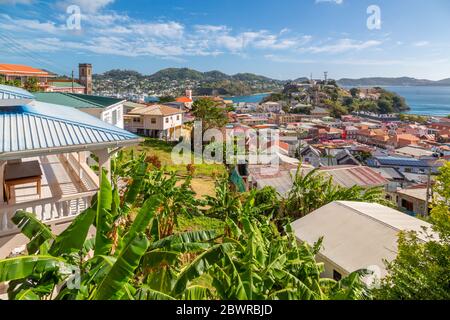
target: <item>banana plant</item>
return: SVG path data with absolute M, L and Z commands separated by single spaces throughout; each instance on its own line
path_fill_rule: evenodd
M 135 161 L 125 190 L 119 190 L 117 182 L 110 183 L 103 172 L 99 191 L 90 208 L 75 218 L 67 229 L 59 235 L 53 234 L 49 227 L 37 220 L 33 214 L 20 211 L 15 214 L 13 221 L 30 240 L 27 246 L 28 255 L 0 260 L 0 283 L 7 282 L 9 299 L 71 299 L 76 300 L 137 299 L 224 299 L 350 299 L 361 298 L 363 291 L 359 285 L 359 275 L 354 275 L 339 282 L 319 277 L 324 267 L 313 258 L 320 248 L 321 242 L 312 247 L 305 244 L 298 244 L 290 228 L 280 233 L 271 216 L 269 207 L 264 200 L 273 198 L 273 193 L 268 196 L 255 193 L 241 195 L 229 193 L 223 182 L 218 184 L 216 198 L 207 199 L 211 212 L 219 213 L 227 224 L 223 233 L 205 230 L 175 233 L 173 227 L 179 214 L 193 215 L 199 213 L 197 207 L 202 202 L 195 199 L 189 179 L 181 184 L 174 175 L 167 175 L 161 170 L 149 172 L 143 161 Z M 93 238 L 87 237 L 94 227 L 96 232 Z M 303 200 L 302 204 L 313 205 Z

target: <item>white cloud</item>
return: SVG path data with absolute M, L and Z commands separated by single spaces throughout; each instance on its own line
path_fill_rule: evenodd
M 333 53 L 331 54 L 341 53 L 349 51 L 358 51 L 370 48 L 376 47 L 382 44 L 382 42 L 377 40 L 359 41 L 346 38 L 348 39 L 339 39 L 336 43 L 319 46 L 313 46 L 306 48 L 302 49 L 301 51 L 313 53 Z
M 169 38 L 178 39 L 182 37 L 184 32 L 184 26 L 177 22 L 169 22 L 165 23 L 141 23 L 133 24 L 129 26 L 130 29 L 133 33 L 148 37 L 154 36 L 157 37 L 162 37 Z
M 32 4 L 35 1 L 33 0 L 0 0 L 0 4 L 3 5 L 3 4 L 8 5 L 15 5 L 19 4 L 28 5 Z
M 55 22 L 49 21 L 42 22 L 38 20 L 34 19 L 15 19 L 5 14 L 0 14 L 0 26 L 2 30 L 19 31 L 24 30 L 41 32 L 48 33 L 56 33 L 60 32 L 66 28 L 62 25 L 57 25 Z
M 57 2 L 57 6 L 65 11 L 68 6 L 73 5 L 78 5 L 80 8 L 82 13 L 96 13 L 110 4 L 114 2 L 114 0 L 63 0 Z
M 421 41 L 413 43 L 413 46 L 418 47 L 424 47 L 429 45 L 430 43 L 427 41 Z
M 316 0 L 316 3 L 334 3 L 339 5 L 343 3 L 343 0 Z

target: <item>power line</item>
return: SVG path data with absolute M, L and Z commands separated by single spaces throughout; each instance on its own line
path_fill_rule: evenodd
M 3 33 L 4 34 L 0 33 L 0 38 L 7 42 L 11 51 L 35 62 L 35 63 L 42 64 L 48 67 L 50 66 L 50 69 L 57 69 L 58 72 L 62 71 L 61 74 L 65 74 L 66 73 L 64 69 L 58 65 L 49 61 L 44 57 L 38 54 L 23 46 L 22 44 Z

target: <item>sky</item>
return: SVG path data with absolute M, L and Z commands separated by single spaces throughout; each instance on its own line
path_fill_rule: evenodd
M 70 74 L 82 62 L 92 63 L 96 74 L 112 69 L 132 69 L 148 75 L 166 67 L 187 67 L 202 71 L 218 70 L 230 74 L 249 72 L 284 80 L 313 75 L 314 78 L 321 78 L 326 70 L 332 79 L 381 76 L 386 77 L 408 76 L 436 80 L 450 77 L 450 0 L 201 0 L 58 0 L 54 1 L 34 0 L 0 0 L 0 63 L 17 63 L 47 69 L 60 74 Z

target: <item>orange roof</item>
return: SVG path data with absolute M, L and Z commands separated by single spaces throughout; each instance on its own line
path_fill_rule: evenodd
M 397 140 L 412 141 L 420 141 L 420 139 L 416 136 L 409 134 L 401 134 L 397 135 Z
M 150 106 L 140 107 L 134 109 L 129 112 L 129 115 L 141 115 L 146 116 L 144 115 L 159 116 L 168 116 L 172 115 L 186 113 L 182 110 L 181 110 L 174 108 L 168 106 L 155 104 Z
M 193 100 L 185 96 L 181 97 L 178 97 L 176 100 L 176 102 L 184 103 L 188 103 L 193 102 Z
M 23 65 L 7 64 L 0 64 L 0 73 L 2 74 L 15 75 L 24 75 L 45 76 L 54 76 L 52 75 L 51 75 L 47 72 L 42 70 L 27 66 Z

